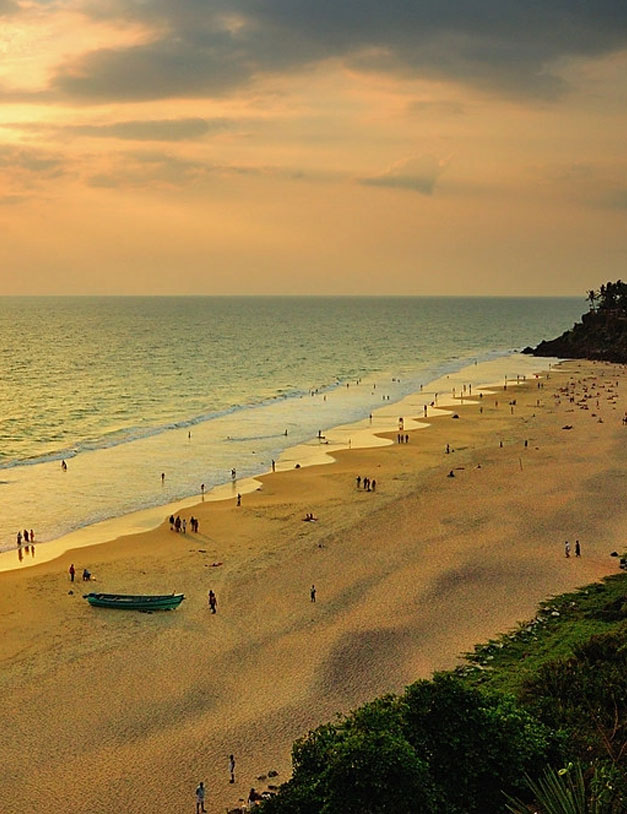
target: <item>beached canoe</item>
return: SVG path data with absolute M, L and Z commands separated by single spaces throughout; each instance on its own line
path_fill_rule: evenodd
M 167 610 L 177 608 L 185 597 L 184 594 L 152 595 L 131 595 L 96 593 L 93 592 L 82 596 L 93 606 L 120 609 L 128 609 L 145 611 L 148 610 Z

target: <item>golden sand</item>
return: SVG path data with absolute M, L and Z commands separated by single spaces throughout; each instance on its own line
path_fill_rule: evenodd
M 381 693 L 401 690 L 408 682 L 455 665 L 461 652 L 533 615 L 538 601 L 617 571 L 618 563 L 609 552 L 623 549 L 627 514 L 625 501 L 626 371 L 616 366 L 569 361 L 539 386 L 535 381 L 453 407 L 460 418 L 445 414 L 431 420 L 428 430 L 409 429 L 410 443 L 338 452 L 335 463 L 264 475 L 261 489 L 243 496 L 239 509 L 233 499 L 183 509 L 181 516 L 200 519 L 200 534 L 175 534 L 166 521 L 156 530 L 81 549 L 27 569 L 0 574 L 1 663 L 0 724 L 3 737 L 0 812 L 36 812 L 194 812 L 194 787 L 204 779 L 209 814 L 223 814 L 254 786 L 260 790 L 289 778 L 291 742 L 307 730 Z M 176 612 L 147 614 L 91 609 L 81 597 L 85 589 L 128 593 L 184 591 L 187 599 Z M 69 584 L 69 563 L 92 570 L 97 582 Z M 581 540 L 582 558 L 564 558 L 566 540 Z M 355 475 L 377 479 L 375 493 L 356 488 Z M 209 587 L 217 593 L 219 611 L 213 616 L 206 605 Z M 236 783 L 229 784 L 228 754 L 236 754 Z M 577 381 L 575 401 L 558 389 Z M 277 780 L 257 781 L 271 769 L 279 771 Z M 302 522 L 307 511 L 316 514 L 317 522 Z M 316 584 L 317 603 L 310 602 L 310 585 Z

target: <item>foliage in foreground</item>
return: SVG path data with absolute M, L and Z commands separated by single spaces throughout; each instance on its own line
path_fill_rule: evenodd
M 622 814 L 624 810 L 622 804 L 613 793 L 612 776 L 604 772 L 596 772 L 586 779 L 581 763 L 571 764 L 567 768 L 559 770 L 547 769 L 540 779 L 535 781 L 528 778 L 527 783 L 535 801 L 540 807 L 542 814 Z M 510 797 L 507 809 L 514 814 L 529 814 L 529 807 L 521 801 Z
M 420 681 L 410 686 L 402 697 L 380 699 L 363 707 L 338 723 L 322 726 L 295 744 L 293 751 L 293 777 L 263 809 L 264 814 L 356 814 L 360 812 L 406 814 L 442 814 L 487 814 L 501 812 L 504 804 L 503 789 L 512 794 L 525 794 L 524 773 L 538 774 L 547 761 L 557 757 L 557 742 L 545 727 L 517 705 L 511 697 L 493 694 L 468 686 L 453 674 L 437 674 L 432 681 Z
M 379 698 L 335 723 L 323 725 L 293 745 L 293 778 L 281 787 L 277 796 L 262 806 L 263 814 L 466 814 L 503 814 L 506 808 L 506 792 L 511 811 L 522 814 L 627 814 L 627 575 L 618 574 L 600 583 L 544 603 L 537 618 L 516 631 L 475 649 L 466 666 L 408 686 L 404 695 Z M 557 771 L 568 760 L 570 769 Z

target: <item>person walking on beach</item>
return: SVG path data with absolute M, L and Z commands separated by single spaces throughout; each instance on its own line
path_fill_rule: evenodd
M 310 601 L 313 603 L 317 602 L 316 601 L 316 590 L 315 585 L 312 584 L 310 591 Z
M 16 541 L 17 539 L 17 547 L 20 548 L 22 544 L 22 535 L 21 531 L 18 531 Z
M 170 515 L 169 521 L 170 525 L 170 530 L 174 530 L 175 519 L 173 515 Z
M 241 495 L 239 492 L 237 495 L 237 499 L 236 503 L 237 507 L 240 507 L 241 505 Z
M 217 599 L 215 594 L 213 590 L 209 590 L 208 595 L 208 604 L 212 613 L 215 614 L 217 610 Z
M 376 489 L 376 481 L 374 478 L 371 482 L 370 487 L 371 491 L 373 491 L 373 493 Z
M 72 563 L 69 568 L 69 574 L 71 583 L 72 582 L 74 582 L 75 576 L 75 568 L 73 563 Z
M 230 754 L 229 758 L 229 762 L 230 782 L 232 785 L 235 781 L 235 764 L 236 766 L 234 755 Z
M 570 545 L 568 541 L 567 542 L 566 540 L 564 549 L 565 551 L 565 557 L 568 558 L 570 557 Z
M 580 545 L 579 540 L 576 540 L 575 545 L 575 556 L 580 558 L 581 554 L 581 549 Z
M 206 813 L 205 804 L 204 806 L 205 796 L 205 791 L 204 784 L 201 780 L 196 789 L 196 814 L 202 814 Z
M 356 487 L 359 489 L 361 482 L 361 476 L 358 475 L 356 478 Z
M 274 459 L 272 459 L 271 463 L 271 467 L 273 474 L 276 470 L 276 463 Z
M 162 484 L 164 483 L 165 479 L 165 474 L 163 471 L 161 474 L 161 480 Z

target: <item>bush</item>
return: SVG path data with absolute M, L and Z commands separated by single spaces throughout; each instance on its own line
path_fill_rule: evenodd
M 402 698 L 387 697 L 366 705 L 338 724 L 321 726 L 293 746 L 293 777 L 263 809 L 264 814 L 415 814 L 501 814 L 504 806 L 503 791 L 525 794 L 524 773 L 537 773 L 551 757 L 553 743 L 546 729 L 506 696 L 492 696 L 468 687 L 455 675 L 441 673 L 431 681 L 421 681 L 409 687 Z
M 503 811 L 503 792 L 525 794 L 524 774 L 537 774 L 546 763 L 559 755 L 558 742 L 545 727 L 520 708 L 511 696 L 484 693 L 478 689 L 469 687 L 452 674 L 437 674 L 432 681 L 421 681 L 408 687 L 406 693 L 408 737 L 420 758 L 427 759 L 434 782 L 446 801 L 443 811 L 467 814 Z
M 575 647 L 572 657 L 549 662 L 539 669 L 537 675 L 524 684 L 521 697 L 526 707 L 548 726 L 564 728 L 568 734 L 570 757 L 584 756 L 588 759 L 607 758 L 623 768 L 627 775 L 627 647 L 625 643 L 625 630 L 621 630 L 595 636 Z

